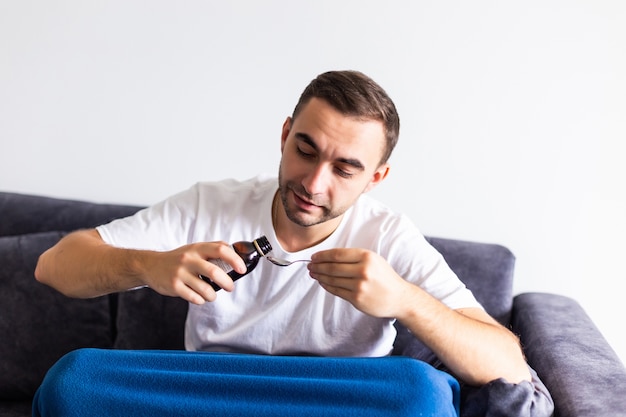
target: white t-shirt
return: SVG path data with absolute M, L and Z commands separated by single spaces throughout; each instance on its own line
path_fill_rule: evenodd
M 345 214 L 340 225 L 333 234 L 320 244 L 296 253 L 285 252 L 278 242 L 272 225 L 271 212 L 272 200 L 278 185 L 276 178 L 259 176 L 245 181 L 229 180 L 199 183 L 187 190 L 125 219 L 119 219 L 97 228 L 104 241 L 118 247 L 164 251 L 199 241 L 249 241 L 265 235 L 272 246 L 274 256 L 290 260 L 310 258 L 313 253 L 330 248 L 355 247 L 372 250 L 384 257 L 399 275 L 422 288 L 451 308 L 481 307 L 472 294 L 450 269 L 439 253 L 429 244 L 411 221 L 366 195 L 362 195 Z M 233 292 L 220 291 L 215 301 L 199 306 L 190 304 L 185 331 L 185 345 L 188 350 L 199 350 L 286 355 L 361 356 L 384 356 L 391 352 L 396 334 L 392 319 L 376 318 L 363 313 L 346 301 L 327 292 L 309 275 L 305 264 L 295 264 L 289 267 L 278 267 L 262 259 L 252 272 L 235 282 L 235 288 Z

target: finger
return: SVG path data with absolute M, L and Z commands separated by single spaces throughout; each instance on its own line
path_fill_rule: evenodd
M 214 301 L 217 297 L 217 292 L 222 288 L 227 291 L 232 291 L 233 287 L 233 282 L 231 278 L 218 267 L 213 265 L 208 269 L 212 272 L 208 276 L 200 274 L 196 276 L 192 274 L 188 275 L 185 279 L 181 281 L 184 285 L 179 290 L 187 296 L 190 302 L 197 304 L 201 304 L 205 301 Z
M 314 263 L 322 263 L 326 262 L 333 263 L 355 263 L 360 261 L 362 253 L 362 250 L 353 248 L 336 248 L 318 252 L 312 255 L 311 260 Z
M 318 274 L 312 273 L 311 277 L 319 282 L 322 286 L 345 290 L 350 292 L 354 292 L 358 284 L 357 280 L 351 277 L 343 277 L 334 275 L 322 274 Z
M 323 289 L 331 294 L 341 298 L 350 302 L 352 302 L 352 298 L 353 292 L 347 289 L 330 285 L 320 282 L 320 285 Z
M 208 288 L 202 289 L 194 289 L 194 285 L 192 280 L 192 285 L 188 285 L 181 281 L 175 285 L 174 290 L 177 295 L 182 298 L 189 302 L 197 305 L 201 305 L 208 301 L 212 301 L 216 298 L 216 294 L 208 284 L 202 282 L 202 280 L 195 278 L 196 281 L 199 281 Z
M 362 269 L 358 263 L 350 263 L 310 262 L 307 267 L 310 273 L 316 275 L 323 275 L 349 278 L 358 276 L 362 271 Z
M 243 260 L 232 247 L 224 242 L 210 242 L 205 244 L 204 244 L 207 250 L 203 255 L 203 259 L 211 260 L 212 259 L 218 259 L 240 274 L 246 273 L 247 268 Z
M 220 267 L 209 261 L 203 261 L 199 266 L 199 272 L 195 279 L 200 278 L 200 283 L 191 281 L 194 283 L 193 287 L 201 286 L 201 289 L 207 291 L 206 286 L 201 284 L 207 284 L 213 292 L 220 289 L 220 288 L 230 292 L 234 289 L 234 284 L 232 278 Z

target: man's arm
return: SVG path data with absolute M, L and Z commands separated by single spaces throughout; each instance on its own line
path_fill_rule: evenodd
M 415 335 L 434 351 L 440 360 L 462 380 L 472 385 L 482 385 L 499 378 L 503 378 L 512 383 L 531 380 L 531 376 L 524 358 L 518 339 L 509 331 L 498 323 L 483 310 L 478 308 L 452 310 L 415 285 L 409 284 L 406 294 L 406 300 L 401 301 L 400 307 L 396 318 Z
M 199 304 L 216 299 L 216 294 L 212 287 L 197 276 L 202 275 L 209 277 L 221 287 L 228 291 L 233 290 L 233 281 L 222 269 L 206 260 L 220 258 L 232 265 L 237 272 L 244 272 L 246 268 L 244 263 L 229 245 L 223 242 L 198 243 L 187 245 L 171 251 L 163 252 L 117 248 L 105 243 L 95 228 L 69 234 L 40 256 L 34 275 L 38 281 L 50 286 L 70 297 L 89 298 L 130 289 L 146 285 L 164 295 L 181 297 L 192 303 Z
M 530 381 L 531 377 L 517 338 L 480 308 L 452 310 L 417 286 L 401 278 L 383 258 L 373 252 L 359 249 L 335 249 L 316 253 L 309 265 L 310 274 L 329 292 L 347 300 L 364 313 L 378 317 L 392 317 L 398 320 L 433 351 L 446 366 L 459 378 L 471 385 L 482 385 L 499 378 L 503 378 L 512 383 L 518 383 L 524 380 Z

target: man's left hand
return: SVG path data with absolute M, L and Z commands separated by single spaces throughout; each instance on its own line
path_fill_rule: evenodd
M 404 304 L 402 299 L 410 293 L 407 287 L 411 285 L 397 274 L 384 258 L 370 250 L 351 248 L 339 248 L 317 252 L 313 255 L 308 267 L 311 277 L 317 280 L 325 290 L 348 301 L 361 311 L 367 314 L 377 317 L 397 317 L 398 309 Z

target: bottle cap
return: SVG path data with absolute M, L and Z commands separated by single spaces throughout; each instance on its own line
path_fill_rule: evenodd
M 257 251 L 263 256 L 272 251 L 272 247 L 268 240 L 265 236 L 261 236 L 253 241 L 253 243 Z

